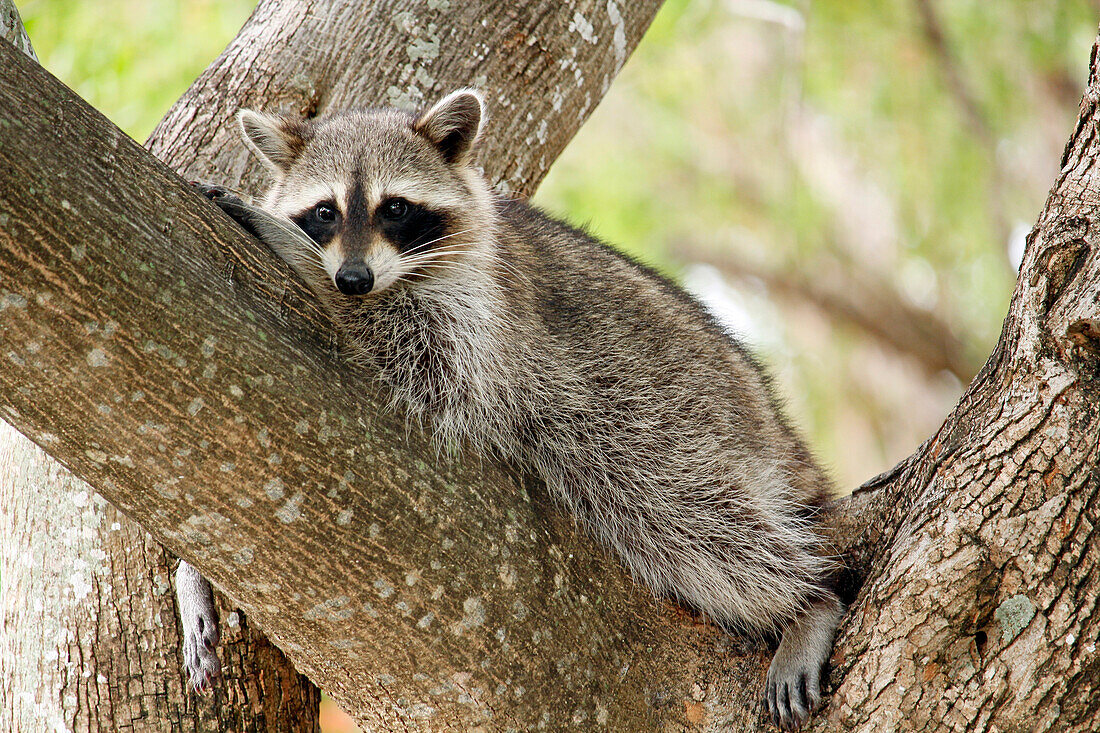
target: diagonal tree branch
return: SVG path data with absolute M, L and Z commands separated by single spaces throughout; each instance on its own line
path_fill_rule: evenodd
M 883 344 L 912 357 L 931 375 L 946 369 L 964 382 L 973 376 L 978 366 L 948 324 L 934 313 L 906 303 L 895 289 L 857 266 L 844 266 L 844 275 L 838 274 L 839 266 L 825 258 L 813 270 L 813 276 L 782 271 L 738 257 L 728 250 L 716 250 L 686 240 L 675 244 L 675 253 L 685 260 L 710 264 L 728 277 L 760 279 L 774 294 L 810 301 L 834 320 L 849 322 Z
M 0 413 L 195 563 L 246 609 L 313 679 L 369 724 L 426 728 L 606 726 L 631 731 L 666 727 L 753 728 L 765 654 L 644 596 L 552 506 L 540 487 L 491 464 L 441 458 L 385 409 L 368 376 L 351 370 L 334 355 L 322 318 L 287 272 L 164 169 L 48 76 L 10 49 L 0 46 L 0 110 L 21 110 L 0 126 L 0 349 Z M 1096 686 L 1094 651 L 1100 629 L 1093 607 L 1100 581 L 1093 532 L 1096 522 L 1098 273 L 1094 171 L 1099 90 L 1095 50 L 1088 92 L 1059 180 L 1029 245 L 1001 343 L 941 430 L 904 464 L 840 506 L 841 526 L 865 579 L 834 657 L 836 693 L 816 728 L 874 730 L 882 724 L 993 729 L 1091 730 Z M 1036 659 L 1059 674 L 1025 689 L 1015 682 L 1033 677 Z
M 213 705 L 195 699 L 181 677 L 177 615 L 172 594 L 166 592 L 175 561 L 150 535 L 8 424 L 0 422 L 0 603 L 5 704 L 0 705 L 0 729 L 16 731 L 43 728 L 157 730 L 176 728 L 215 731 L 263 730 L 316 731 L 321 693 L 241 615 L 223 610 L 221 654 L 226 661 L 221 680 L 226 692 Z M 17 12 L 9 0 L 0 0 L 3 34 L 32 59 L 36 59 Z

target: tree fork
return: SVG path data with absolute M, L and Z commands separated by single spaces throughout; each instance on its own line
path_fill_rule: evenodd
M 368 724 L 401 722 L 414 728 L 534 726 L 547 714 L 554 728 L 593 720 L 621 728 L 752 726 L 766 651 L 733 640 L 669 606 L 656 607 L 556 511 L 540 488 L 476 461 L 439 463 L 419 435 L 382 411 L 368 379 L 342 365 L 321 336 L 326 326 L 292 277 L 249 241 L 40 72 L 36 76 L 0 48 L 0 109 L 26 108 L 28 115 L 0 127 L 0 181 L 4 250 L 0 257 L 3 410 L 8 418 L 208 573 L 266 628 L 306 671 Z M 905 728 L 1092 730 L 1097 692 L 1097 474 L 1097 314 L 1100 268 L 1096 253 L 1097 54 L 1094 50 L 1089 86 L 1060 177 L 1029 243 L 1001 342 L 943 427 L 912 458 L 839 506 L 834 518 L 865 580 L 834 654 L 835 697 L 813 725 L 819 730 Z M 38 98 L 27 99 L 8 74 L 33 79 Z M 56 138 L 50 114 L 75 123 L 68 138 Z M 51 174 L 75 168 L 83 173 L 79 182 Z M 170 320 L 157 309 L 175 304 Z

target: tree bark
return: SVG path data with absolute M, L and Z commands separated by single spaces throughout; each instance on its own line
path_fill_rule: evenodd
M 466 15 L 489 11 L 488 7 L 465 5 L 456 24 L 444 2 L 390 4 L 384 13 L 402 33 L 379 21 L 380 8 L 360 16 L 334 8 L 319 11 L 298 3 L 262 3 L 237 38 L 164 119 L 147 145 L 187 175 L 255 189 L 258 172 L 243 153 L 231 116 L 237 105 L 225 99 L 247 100 L 248 104 L 271 108 L 268 97 L 277 96 L 283 108 L 314 115 L 327 106 L 361 106 L 394 97 L 394 90 L 414 73 L 418 84 L 437 76 L 437 82 L 418 91 L 415 84 L 403 86 L 410 99 L 430 100 L 432 96 L 471 82 L 469 67 L 462 64 L 462 50 L 483 42 L 480 87 L 508 89 L 519 103 L 505 101 L 493 118 L 508 125 L 496 142 L 512 146 L 512 153 L 492 161 L 489 172 L 513 190 L 531 191 L 599 98 L 653 16 L 658 2 L 639 3 L 620 12 L 615 4 L 575 3 L 568 13 L 551 2 L 510 8 L 487 33 L 458 36 Z M 41 507 L 58 506 L 68 481 L 83 485 L 19 438 L 7 445 L 14 458 L 32 465 L 34 474 L 56 476 L 54 492 L 17 492 L 13 524 L 42 544 L 49 539 L 34 523 Z M 167 634 L 162 629 L 152 649 L 169 657 L 157 670 L 176 679 L 178 666 L 172 603 L 160 583 L 155 597 L 131 604 L 143 609 L 163 605 L 151 617 L 173 619 Z M 181 725 L 173 711 L 143 709 L 141 721 L 127 721 L 98 705 L 99 727 Z M 85 536 L 101 533 L 99 545 L 112 548 L 106 528 L 127 523 L 102 501 L 91 501 L 86 512 L 101 511 L 104 515 L 80 528 Z M 27 578 L 12 594 L 11 627 L 25 629 L 19 640 L 32 643 L 41 641 L 22 620 L 19 600 L 32 580 L 47 588 L 51 579 L 43 574 Z M 132 568 L 134 576 L 164 574 L 168 559 L 149 548 L 150 558 L 128 553 L 125 561 L 111 566 Z M 334 22 L 341 26 L 340 40 L 362 51 L 345 53 L 338 68 L 329 57 L 318 57 L 317 37 L 335 39 L 330 30 Z M 219 724 L 234 729 L 254 729 L 218 706 L 205 722 L 208 730 Z M 240 692 L 230 698 L 253 709 L 291 697 L 265 687 L 252 705 Z M 226 638 L 233 643 L 224 653 L 233 669 L 245 641 L 235 639 L 238 623 Z M 315 711 L 297 719 L 275 718 L 274 727 L 315 726 Z M 543 114 L 557 113 L 564 104 L 573 116 L 549 129 Z M 13 709 L 13 719 L 33 728 L 35 709 Z M 24 677 L 16 685 L 32 685 L 38 665 L 23 664 Z M 591 23 L 581 31 L 585 43 L 572 43 L 568 31 L 578 23 Z M 290 49 L 281 63 L 272 63 L 267 54 L 272 46 Z M 68 695 L 62 690 L 51 701 L 73 698 L 87 713 L 86 694 Z M 68 516 L 70 525 L 78 518 L 60 511 L 51 528 Z M 260 668 L 278 651 L 253 659 Z M 280 686 L 290 689 L 300 687 L 290 675 Z M 370 65 L 381 65 L 389 74 L 370 73 Z M 134 581 L 135 593 L 155 585 Z M 308 701 L 311 688 L 306 682 L 299 697 Z M 223 613 L 223 618 L 243 622 L 243 615 Z M 450 24 L 440 33 L 432 20 Z M 142 677 L 148 687 L 153 687 L 148 669 Z M 236 689 L 231 670 L 226 688 Z M 320 83 L 303 85 L 306 78 L 320 79 Z M 23 544 L 12 531 L 14 546 Z
M 170 588 L 174 559 L 142 529 L 8 424 L 0 422 L 0 518 L 3 552 L 0 567 L 0 616 L 3 620 L 3 703 L 0 707 L 0 731 L 91 730 L 313 731 L 318 729 L 320 692 L 261 634 L 219 597 L 223 622 L 223 683 L 215 697 L 201 700 L 188 692 L 181 667 L 178 615 Z M 1 34 L 32 59 L 36 59 L 14 4 L 0 0 Z
M 12 44 L 33 60 L 38 60 L 27 34 L 18 11 L 12 0 L 0 0 L 0 38 Z
M 25 111 L 0 126 L 1 322 L 0 413 L 212 577 L 305 671 L 366 724 L 420 729 L 588 726 L 625 730 L 757 728 L 757 693 L 768 652 L 649 599 L 555 509 L 540 486 L 468 456 L 445 460 L 385 409 L 370 379 L 335 357 L 324 321 L 286 270 L 57 84 L 6 49 L 0 49 L 0 109 Z M 1094 47 L 1088 91 L 1056 185 L 1030 241 L 1000 343 L 942 428 L 914 455 L 834 508 L 834 534 L 851 561 L 857 595 L 834 655 L 833 698 L 811 727 L 818 730 L 1094 730 L 1100 671 L 1097 654 L 1097 490 L 1100 263 L 1097 258 L 1098 50 Z M 50 122 L 64 114 L 68 132 L 59 138 Z M 33 97 L 13 79 L 34 79 Z

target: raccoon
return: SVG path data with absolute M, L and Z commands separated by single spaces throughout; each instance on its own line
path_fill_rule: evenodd
M 395 405 L 442 443 L 506 458 L 537 474 L 582 527 L 617 553 L 634 577 L 658 594 L 678 600 L 732 630 L 781 637 L 765 683 L 765 707 L 779 727 L 797 728 L 820 702 L 820 680 L 843 609 L 832 583 L 837 568 L 817 528 L 817 517 L 829 494 L 829 482 L 778 407 L 766 377 L 745 348 L 721 328 L 704 308 L 676 284 L 587 234 L 512 198 L 495 193 L 471 162 L 485 120 L 482 96 L 474 90 L 458 90 L 419 116 L 390 108 L 361 111 L 308 121 L 243 111 L 238 116 L 245 143 L 269 169 L 275 181 L 257 208 L 215 186 L 202 191 L 291 265 L 330 313 L 353 357 L 383 381 Z M 193 683 L 208 684 L 216 669 L 212 610 L 190 598 L 183 603 Z M 180 567 L 193 594 L 192 568 Z

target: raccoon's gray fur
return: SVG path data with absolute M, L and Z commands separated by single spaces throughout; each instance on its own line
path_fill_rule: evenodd
M 246 142 L 274 174 L 275 182 L 258 209 L 220 191 L 206 192 L 291 264 L 331 312 L 355 359 L 369 366 L 387 386 L 393 402 L 444 442 L 507 457 L 537 473 L 584 527 L 619 554 L 634 576 L 659 594 L 679 599 L 721 623 L 755 633 L 783 633 L 768 675 L 766 705 L 778 724 L 795 728 L 819 701 L 819 674 L 829 654 L 842 607 L 828 580 L 836 566 L 826 555 L 814 521 L 830 485 L 806 448 L 781 415 L 766 379 L 745 349 L 720 328 L 703 307 L 672 282 L 595 240 L 523 203 L 494 194 L 469 161 L 484 118 L 479 94 L 460 89 L 419 117 L 395 110 L 363 111 L 307 122 L 243 111 L 239 117 Z

